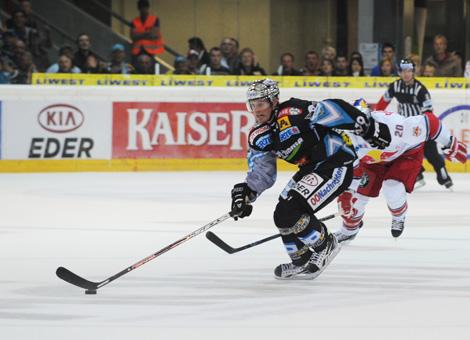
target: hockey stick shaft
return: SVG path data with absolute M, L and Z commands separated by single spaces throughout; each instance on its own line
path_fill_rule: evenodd
M 229 245 L 214 233 L 210 232 L 206 232 L 206 238 L 209 239 L 213 243 L 226 252 L 230 254 L 236 253 L 253 247 L 280 237 L 282 234 L 276 234 L 251 243 L 237 248 L 234 248 Z M 328 215 L 318 220 L 322 222 L 329 220 L 337 216 L 339 214 L 335 213 L 335 214 Z
M 91 290 L 95 290 L 104 286 L 135 269 L 156 258 L 192 238 L 206 231 L 212 227 L 222 222 L 231 217 L 231 213 L 229 212 L 194 231 L 189 234 L 141 260 L 121 271 L 110 277 L 100 282 L 95 282 L 89 281 L 75 274 L 69 270 L 63 267 L 59 267 L 56 272 L 57 276 L 67 282 L 85 289 Z

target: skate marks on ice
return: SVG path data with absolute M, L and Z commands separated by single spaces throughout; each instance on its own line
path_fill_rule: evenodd
M 279 282 L 272 279 L 270 271 L 265 268 L 255 268 L 211 271 L 207 272 L 190 272 L 183 274 L 175 274 L 171 277 L 138 275 L 124 279 L 93 297 L 85 297 L 81 290 L 63 285 L 46 286 L 47 285 L 16 289 L 12 292 L 15 298 L 0 299 L 0 319 L 21 318 L 29 320 L 53 320 L 59 316 L 64 319 L 80 319 L 93 317 L 77 311 L 93 309 L 97 316 L 100 310 L 136 308 L 146 308 L 154 310 L 151 319 L 156 322 L 168 322 L 175 321 L 175 317 L 185 315 L 189 317 L 197 312 L 205 318 L 225 320 L 232 318 L 236 320 L 247 320 L 258 317 L 260 313 L 281 314 L 287 309 L 303 310 L 307 299 L 309 308 L 334 309 L 345 303 L 360 306 L 383 303 L 384 300 L 413 301 L 411 300 L 441 297 L 470 298 L 470 272 L 467 267 L 431 267 L 419 266 L 365 265 L 357 266 L 333 263 L 317 280 L 301 282 L 297 281 Z M 53 311 L 40 314 L 24 311 L 31 307 L 50 305 Z M 55 308 L 76 310 L 78 314 L 68 313 L 62 314 L 53 312 Z M 13 313 L 10 309 L 22 311 Z

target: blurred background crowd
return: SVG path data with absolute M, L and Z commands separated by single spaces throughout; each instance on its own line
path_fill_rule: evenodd
M 160 25 L 160 19 L 151 8 L 149 1 L 141 0 L 134 2 L 139 14 L 130 23 L 130 38 L 127 44 L 121 42 L 113 43 L 93 40 L 90 33 L 85 31 L 73 37 L 74 43 L 64 44 L 53 39 L 48 22 L 40 21 L 33 11 L 34 2 L 29 0 L 8 1 L 9 6 L 3 6 L 0 27 L 0 84 L 30 84 L 33 72 L 56 73 L 129 74 L 160 74 L 237 75 L 329 76 L 371 76 L 392 77 L 397 75 L 397 61 L 406 56 L 414 62 L 417 76 L 434 77 L 470 77 L 470 61 L 466 62 L 459 51 L 449 50 L 447 37 L 442 34 L 434 35 L 432 45 L 432 53 L 422 58 L 416 54 L 398 55 L 395 45 L 392 41 L 384 41 L 380 43 L 380 53 L 375 66 L 366 70 L 364 66 L 364 58 L 357 50 L 347 54 L 327 40 L 321 49 L 304 51 L 303 59 L 297 61 L 292 52 L 286 51 L 278 56 L 278 66 L 275 70 L 260 64 L 256 54 L 256 46 L 244 46 L 243 42 L 233 37 L 222 37 L 218 46 L 205 46 L 204 37 L 193 36 L 187 38 L 187 50 L 183 53 L 173 53 L 173 60 L 166 62 L 160 58 L 166 46 Z M 107 55 L 100 55 L 94 51 L 95 44 L 106 45 Z

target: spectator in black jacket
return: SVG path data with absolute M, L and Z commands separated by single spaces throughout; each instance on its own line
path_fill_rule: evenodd
M 222 54 L 221 49 L 217 47 L 213 47 L 210 51 L 210 63 L 208 64 L 203 65 L 200 70 L 200 74 L 207 75 L 228 75 L 230 74 L 230 70 L 222 65 L 221 63 L 222 59 Z
M 220 49 L 223 57 L 221 63 L 225 67 L 229 69 L 232 74 L 239 63 L 239 43 L 237 39 L 231 37 L 227 37 L 222 40 L 220 45 Z
M 26 0 L 20 0 L 19 10 L 23 11 L 24 14 L 26 19 L 26 26 L 34 29 L 38 29 L 38 26 L 36 22 L 32 16 L 32 9 L 31 2 Z M 12 29 L 14 26 L 14 18 L 12 15 L 12 18 L 11 18 L 6 21 L 6 25 L 8 29 Z
M 335 62 L 335 70 L 334 75 L 337 76 L 348 76 L 348 61 L 346 56 L 344 55 L 337 55 Z
M 316 76 L 320 74 L 320 58 L 319 54 L 315 51 L 311 50 L 306 53 L 305 58 L 305 66 L 299 70 L 305 76 Z
M 25 43 L 28 50 L 32 53 L 34 61 L 39 70 L 44 71 L 49 64 L 49 61 L 47 53 L 47 49 L 52 46 L 48 32 L 43 34 L 42 34 L 35 28 L 28 26 L 28 17 L 24 10 L 19 9 L 13 12 L 12 17 L 12 26 L 11 31 L 15 34 L 17 38 L 21 40 Z
M 88 55 L 94 55 L 98 61 L 99 59 L 91 50 L 91 40 L 89 35 L 85 33 L 80 33 L 77 38 L 77 43 L 78 51 L 75 53 L 73 62 L 76 66 L 80 68 L 83 73 L 88 73 L 87 60 Z
M 19 59 L 18 64 L 18 73 L 16 77 L 12 79 L 12 84 L 31 84 L 32 80 L 32 73 L 37 72 L 35 65 L 33 63 L 33 57 L 31 52 L 27 51 L 22 53 Z
M 321 63 L 321 67 L 320 76 L 333 76 L 335 71 L 334 64 L 334 62 L 330 59 L 323 59 Z
M 12 26 L 10 30 L 15 34 L 17 38 L 23 41 L 28 47 L 32 45 L 32 40 L 36 38 L 34 36 L 37 31 L 32 28 L 27 26 L 27 18 L 25 12 L 19 9 L 12 12 Z
M 301 76 L 302 72 L 294 68 L 294 56 L 291 52 L 287 52 L 282 54 L 280 60 L 281 64 L 278 69 L 273 75 L 286 76 Z
M 362 58 L 356 57 L 351 57 L 349 63 L 349 68 L 348 75 L 351 76 L 357 77 L 358 76 L 365 76 L 364 71 L 363 62 Z
M 201 38 L 197 37 L 193 37 L 188 40 L 188 44 L 189 50 L 197 51 L 198 55 L 198 63 L 197 67 L 200 68 L 202 65 L 211 63 L 210 62 L 210 57 Z

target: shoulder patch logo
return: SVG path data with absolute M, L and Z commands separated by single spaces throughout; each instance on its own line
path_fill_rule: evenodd
M 257 137 L 262 134 L 266 132 L 270 129 L 268 125 L 264 125 L 262 126 L 253 128 L 249 135 L 249 142 L 252 146 L 256 138 Z
M 295 126 L 292 127 L 280 132 L 279 135 L 280 141 L 283 142 L 293 136 L 300 133 L 300 130 Z
M 413 128 L 413 136 L 417 137 L 421 135 L 422 129 L 418 126 L 417 126 Z
M 298 115 L 302 113 L 302 109 L 294 107 L 285 107 L 287 108 L 283 108 L 278 114 L 278 118 L 280 118 L 291 115 Z
M 286 116 L 279 118 L 277 121 L 279 128 L 280 131 L 282 131 L 292 126 L 290 121 L 288 117 Z
M 292 115 L 298 115 L 302 113 L 302 109 L 298 108 L 293 107 L 289 108 L 289 114 Z

